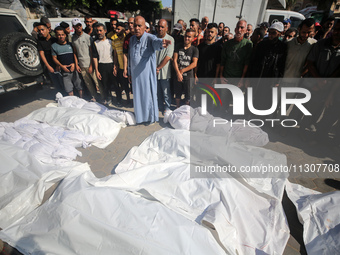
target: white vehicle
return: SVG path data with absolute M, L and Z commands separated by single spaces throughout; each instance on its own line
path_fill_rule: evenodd
M 285 19 L 290 19 L 291 21 L 291 27 L 293 27 L 297 28 L 301 22 L 305 19 L 305 16 L 300 13 L 292 11 L 288 11 L 276 10 L 267 9 L 265 13 L 264 20 L 262 20 L 270 23 L 268 24 L 272 24 L 278 21 L 282 21 L 281 22 Z
M 240 19 L 244 19 L 255 27 L 262 22 L 270 22 L 274 20 L 278 21 L 282 21 L 286 18 L 290 18 L 294 20 L 295 24 L 298 24 L 295 21 L 300 20 L 299 22 L 305 19 L 304 16 L 296 12 L 281 10 L 266 9 L 268 4 L 268 0 L 243 0 L 239 1 L 233 0 L 188 0 L 184 1 L 180 0 L 174 0 L 174 11 L 173 22 L 176 23 L 178 19 L 182 19 L 189 25 L 188 23 L 191 18 L 197 18 L 200 20 L 205 16 L 209 17 L 209 22 L 217 22 L 215 23 L 223 22 L 230 27 L 232 32 Z M 285 0 L 277 0 L 276 2 L 285 8 Z M 274 0 L 269 0 L 269 2 L 276 1 Z
M 22 21 L 14 11 L 7 9 L 0 8 L 0 21 L 3 25 L 0 31 L 0 94 L 2 94 L 14 90 L 22 89 L 28 86 L 31 86 L 40 83 L 42 79 L 41 75 L 43 71 L 40 63 L 36 40 L 32 37 Z

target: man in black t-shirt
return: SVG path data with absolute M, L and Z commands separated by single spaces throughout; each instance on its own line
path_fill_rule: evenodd
M 56 68 L 56 66 L 52 58 L 51 49 L 51 45 L 57 41 L 57 39 L 56 38 L 51 36 L 48 29 L 47 25 L 43 23 L 39 23 L 37 27 L 38 28 L 39 38 L 38 43 L 37 41 L 37 46 L 40 57 L 41 62 L 48 74 L 51 80 L 53 85 L 61 92 L 63 91 L 63 82 L 62 77 L 60 73 Z
M 215 43 L 215 39 L 217 35 L 217 27 L 212 23 L 208 24 L 205 34 L 207 34 L 205 41 L 198 46 L 199 54 L 199 58 L 195 73 L 196 77 L 201 78 L 218 78 L 221 57 L 221 53 L 222 49 L 219 44 Z
M 175 84 L 176 104 L 177 109 L 180 105 L 180 101 L 183 91 L 185 95 L 185 100 L 186 104 L 190 104 L 190 78 L 194 78 L 194 69 L 197 65 L 199 53 L 197 48 L 191 45 L 195 35 L 195 31 L 189 28 L 186 32 L 184 39 L 184 45 L 180 45 L 176 47 L 174 54 L 174 58 L 173 62 L 175 71 L 177 76 L 177 84 Z

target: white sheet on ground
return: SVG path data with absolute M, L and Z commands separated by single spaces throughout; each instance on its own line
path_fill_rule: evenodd
M 110 110 L 106 107 L 103 105 L 96 102 L 88 102 L 85 100 L 75 96 L 69 96 L 63 97 L 61 93 L 59 91 L 56 95 L 56 99 L 58 102 L 58 106 L 61 107 L 65 107 L 83 109 L 95 112 L 96 113 L 101 114 L 110 118 L 119 123 L 123 123 L 127 125 L 136 125 L 136 122 L 135 117 L 133 113 L 124 111 L 116 110 L 112 109 Z
M 86 135 L 82 132 L 77 130 L 66 130 L 62 127 L 54 126 L 25 118 L 23 118 L 11 123 L 0 122 L 0 140 L 5 141 L 18 146 L 28 151 L 40 161 L 47 164 L 55 164 L 59 165 L 74 160 L 77 156 L 81 156 L 81 152 L 76 149 L 76 147 L 83 147 L 85 148 L 91 145 L 92 143 L 101 142 L 102 138 L 95 137 L 90 135 Z
M 317 255 L 340 254 L 340 215 L 339 211 L 340 199 L 340 191 L 331 192 L 322 194 L 299 185 L 287 182 L 286 188 L 287 194 L 291 201 L 293 202 L 297 209 L 299 219 L 304 228 L 303 237 L 307 252 L 310 255 Z
M 255 180 L 248 178 L 190 178 L 190 137 L 188 131 L 182 130 L 163 129 L 150 136 L 138 147 L 134 147 L 117 168 L 117 174 L 100 179 L 95 178 L 91 173 L 87 172 L 78 177 L 64 179 L 57 191 L 49 201 L 19 221 L 0 232 L 0 238 L 15 246 L 22 252 L 36 254 L 40 252 L 51 253 L 56 250 L 63 254 L 93 254 L 100 250 L 102 254 L 111 254 L 113 249 L 121 254 L 220 254 L 224 252 L 213 237 L 209 230 L 201 226 L 206 222 L 212 224 L 216 230 L 221 243 L 229 254 L 282 254 L 289 237 L 289 231 L 281 203 L 286 178 L 259 178 Z M 212 139 L 210 135 L 195 132 L 199 141 L 191 153 L 195 157 L 192 162 L 197 163 L 204 158 L 221 163 L 237 163 L 235 156 L 248 157 L 247 161 L 256 164 L 268 160 L 281 164 L 286 164 L 285 157 L 275 152 L 252 146 L 231 144 L 226 151 L 220 153 L 221 146 L 225 146 L 227 138 Z M 232 154 L 232 148 L 237 150 Z
M 194 109 L 187 105 L 185 105 L 173 111 L 169 110 L 165 112 L 164 117 L 164 121 L 165 123 L 169 122 L 172 127 L 176 129 L 181 129 L 200 132 L 211 135 L 228 137 L 231 141 L 240 143 L 244 143 L 250 145 L 258 146 L 262 146 L 266 145 L 269 141 L 268 134 L 258 127 L 251 127 L 248 125 L 244 125 L 244 122 L 241 120 L 237 120 L 232 123 L 224 119 L 215 117 L 208 113 L 205 115 L 201 115 L 201 108 L 196 108 Z
M 116 169 L 117 174 L 106 178 L 105 186 L 109 183 L 121 188 L 145 194 L 159 201 L 174 211 L 186 217 L 199 223 L 206 221 L 214 225 L 222 243 L 230 254 L 271 254 L 282 254 L 289 236 L 289 231 L 281 203 L 286 178 L 241 178 L 237 179 L 229 178 L 201 178 L 190 178 L 189 162 L 190 157 L 189 140 L 189 131 L 164 129 L 156 132 L 144 141 L 138 148 L 134 147 Z M 191 150 L 191 155 L 200 155 L 201 159 L 212 155 L 216 155 L 217 162 L 226 164 L 229 160 L 235 164 L 240 157 L 235 158 L 236 154 L 242 152 L 241 147 L 233 153 L 231 148 L 221 154 L 220 150 L 219 141 L 223 144 L 221 139 L 211 142 L 214 144 L 206 144 L 210 139 L 204 139 L 207 135 L 199 133 L 195 133 L 199 138 L 194 140 L 203 141 L 194 146 L 195 151 Z M 248 157 L 255 164 L 271 159 L 279 164 L 286 164 L 285 156 L 275 152 L 256 147 L 250 150 L 250 146 L 243 146 L 243 152 L 248 151 L 248 153 L 239 156 Z M 102 185 L 101 181 L 94 185 Z M 261 153 L 253 154 L 256 150 Z
M 10 227 L 0 232 L 0 238 L 14 246 L 20 251 L 26 254 L 53 254 L 57 253 L 65 255 L 72 254 L 123 254 L 225 254 L 208 229 L 170 210 L 159 202 L 149 200 L 137 194 L 118 189 L 109 185 L 97 187 L 88 182 L 97 179 L 89 172 L 74 178 L 65 178 L 49 201 L 23 219 Z
M 95 141 L 91 144 L 99 148 L 106 148 L 117 136 L 123 124 L 122 123 L 118 123 L 111 119 L 105 116 L 87 110 L 75 108 L 55 107 L 47 107 L 36 110 L 24 118 L 28 119 L 33 120 L 49 124 L 49 125 L 62 127 L 71 130 L 76 130 L 81 132 L 88 136 L 92 136 Z
M 76 172 L 89 171 L 89 165 L 76 162 L 70 162 L 62 167 L 43 164 L 37 160 L 28 152 L 16 146 L 0 140 L 0 227 L 5 228 L 17 220 L 26 215 L 40 205 L 44 196 L 44 192 L 54 184 L 65 177 L 71 171 Z

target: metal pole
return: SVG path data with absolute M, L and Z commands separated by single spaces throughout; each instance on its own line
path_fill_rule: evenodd
M 212 22 L 214 23 L 215 18 L 215 14 L 216 10 L 217 0 L 215 0 L 214 6 L 213 17 Z
M 243 10 L 244 0 L 242 0 L 242 2 L 239 16 L 236 16 L 236 19 L 237 17 L 240 21 L 242 18 L 242 14 Z

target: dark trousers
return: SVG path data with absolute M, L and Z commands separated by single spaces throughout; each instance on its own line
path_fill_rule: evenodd
M 125 78 L 123 75 L 123 71 L 125 70 L 121 69 L 118 69 L 117 75 L 118 81 L 121 86 L 121 90 L 124 90 L 127 97 L 127 100 L 130 100 L 129 89 L 128 78 Z
M 121 101 L 121 92 L 120 88 L 117 83 L 116 79 L 113 74 L 113 63 L 99 63 L 98 68 L 99 71 L 102 77 L 101 82 L 104 88 L 105 93 L 104 97 L 106 100 L 110 100 L 112 96 L 111 93 L 111 84 L 113 84 L 114 90 L 116 94 L 117 100 L 117 101 Z

